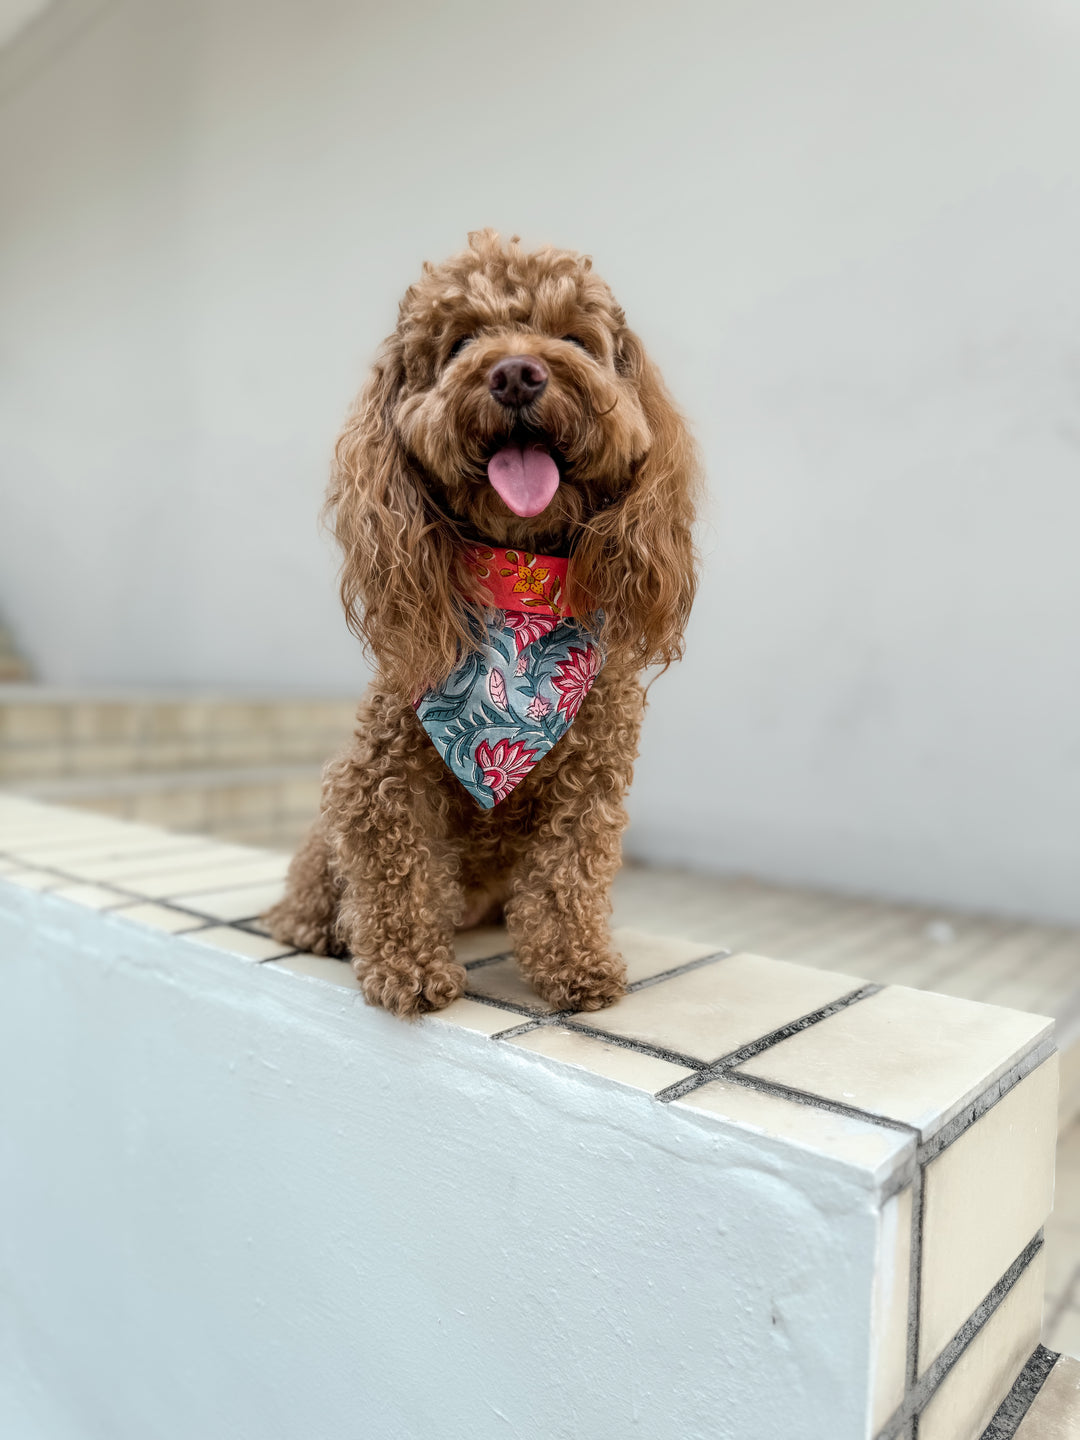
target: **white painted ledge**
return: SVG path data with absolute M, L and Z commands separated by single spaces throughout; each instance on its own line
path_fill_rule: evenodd
M 0 800 L 0 1171 L 9 1178 L 0 1195 L 0 1433 L 36 1440 L 190 1440 L 194 1436 L 503 1440 L 628 1440 L 867 1440 L 909 1436 L 917 1414 L 920 1440 L 978 1440 L 1038 1345 L 1042 1306 L 1041 1229 L 1051 1203 L 1057 1069 L 1048 1020 L 654 937 L 623 936 L 635 990 L 609 1012 L 551 1018 L 505 959 L 500 931 L 462 937 L 473 998 L 412 1026 L 364 1006 L 346 965 L 282 952 L 247 923 L 275 882 L 256 873 L 267 858 L 188 845 L 150 829 Z

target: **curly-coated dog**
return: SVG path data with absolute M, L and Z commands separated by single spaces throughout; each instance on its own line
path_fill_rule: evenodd
M 471 235 L 468 250 L 425 270 L 401 301 L 397 329 L 387 340 L 338 442 L 327 504 L 343 554 L 341 594 L 348 621 L 375 659 L 376 677 L 360 708 L 353 744 L 326 770 L 321 817 L 291 865 L 285 897 L 267 916 L 276 939 L 321 954 L 351 954 L 366 999 L 405 1017 L 444 1007 L 462 994 L 467 976 L 454 954 L 454 930 L 505 917 L 517 962 L 539 995 L 557 1009 L 598 1010 L 625 993 L 625 968 L 609 937 L 610 886 L 620 862 L 624 809 L 644 707 L 642 668 L 678 659 L 696 584 L 691 528 L 698 469 L 693 443 L 654 365 L 588 258 L 549 247 L 529 253 L 489 231 Z

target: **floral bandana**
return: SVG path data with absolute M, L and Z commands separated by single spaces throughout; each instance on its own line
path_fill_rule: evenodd
M 602 666 L 604 657 L 596 640 L 570 615 L 563 601 L 568 561 L 564 558 L 531 555 L 521 551 L 470 547 L 466 554 L 469 567 L 498 607 L 485 610 L 479 620 L 481 652 L 468 654 L 441 687 L 427 691 L 414 704 L 419 719 L 450 770 L 482 808 L 489 809 L 508 796 L 568 730 Z

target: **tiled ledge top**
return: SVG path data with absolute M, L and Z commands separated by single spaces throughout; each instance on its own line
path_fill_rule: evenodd
M 459 1026 L 557 1066 L 576 1069 L 693 1111 L 776 1136 L 866 1171 L 890 1192 L 906 1182 L 916 1158 L 923 1164 L 1050 1054 L 1053 1045 L 1050 1019 L 895 986 L 869 985 L 856 974 L 819 971 L 710 944 L 618 931 L 615 939 L 627 962 L 630 992 L 605 1012 L 554 1014 L 530 989 L 515 966 L 504 929 L 463 932 L 456 948 L 469 973 L 468 996 L 420 1024 Z M 315 983 L 357 993 L 357 983 L 347 963 L 286 950 L 266 934 L 257 918 L 279 895 L 288 857 L 5 796 L 0 796 L 0 884 L 46 892 L 72 904 L 112 913 L 117 921 L 180 935 L 186 944 L 203 946 Z

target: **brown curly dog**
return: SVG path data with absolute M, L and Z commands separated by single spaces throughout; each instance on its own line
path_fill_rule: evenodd
M 487 231 L 470 236 L 469 249 L 425 271 L 401 302 L 397 327 L 385 344 L 338 442 L 327 504 L 344 557 L 340 592 L 349 623 L 375 659 L 376 679 L 360 706 L 354 742 L 325 772 L 321 818 L 291 864 L 285 898 L 266 917 L 277 940 L 320 954 L 351 954 L 366 1000 L 406 1017 L 445 1006 L 461 995 L 467 978 L 453 951 L 454 930 L 505 917 L 518 963 L 540 996 L 557 1009 L 598 1010 L 625 993 L 625 968 L 609 934 L 610 886 L 620 862 L 625 805 L 644 707 L 640 671 L 678 658 L 696 584 L 691 528 L 698 467 L 694 447 L 656 369 L 588 258 L 551 248 L 529 253 Z M 606 662 L 567 733 L 514 790 L 491 809 L 481 809 L 449 770 L 416 716 L 414 697 L 445 680 L 477 644 L 475 623 L 484 601 L 461 558 L 468 541 L 569 557 L 568 599 L 606 652 Z M 489 479 L 488 461 L 513 444 L 550 454 L 557 466 L 557 489 L 539 514 L 515 514 Z

